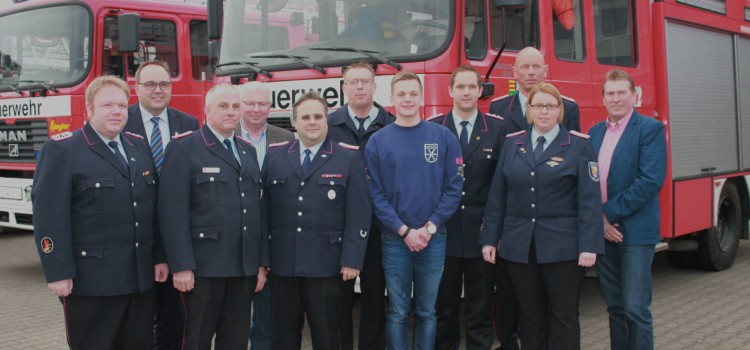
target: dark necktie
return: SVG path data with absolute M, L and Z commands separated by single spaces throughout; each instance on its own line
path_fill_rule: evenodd
M 462 129 L 459 136 L 459 140 L 463 149 L 465 150 L 468 147 L 469 143 L 469 137 L 468 126 L 469 122 L 467 121 L 463 121 L 459 124 L 462 126 Z
M 232 149 L 232 145 L 229 139 L 225 139 L 223 142 L 231 158 L 237 162 L 237 158 L 236 158 L 234 153 Z
M 164 159 L 163 146 L 162 137 L 159 126 L 160 117 L 157 116 L 150 119 L 154 124 L 154 126 L 151 135 L 151 140 L 150 144 L 152 156 L 157 170 L 160 174 L 161 167 L 163 163 Z
M 301 167 L 303 176 L 305 175 L 306 171 L 309 166 L 311 162 L 311 156 L 310 158 L 311 152 L 311 150 L 310 149 L 306 149 L 305 151 L 304 149 L 305 156 L 302 162 L 302 163 Z
M 117 141 L 111 141 L 107 144 L 111 147 L 115 153 L 115 157 L 120 165 L 122 170 L 126 173 L 128 173 L 128 168 L 129 170 L 128 164 L 123 154 L 120 152 Z
M 365 134 L 366 130 L 364 126 L 365 124 L 365 122 L 369 116 L 365 117 L 355 117 L 357 120 L 359 124 L 358 130 L 359 136 L 361 136 Z
M 534 151 L 535 160 L 537 161 L 541 161 L 542 159 L 542 154 L 544 150 L 544 144 L 546 140 L 544 136 L 539 136 L 537 139 L 537 145 Z

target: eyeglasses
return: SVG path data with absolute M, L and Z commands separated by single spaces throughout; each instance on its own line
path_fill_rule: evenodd
M 156 82 L 154 81 L 149 81 L 142 83 L 138 83 L 138 85 L 142 85 L 147 91 L 153 91 L 155 90 L 157 86 L 163 91 L 166 91 L 171 90 L 171 82 L 165 81 Z
M 559 104 L 534 104 L 530 105 L 527 105 L 537 112 L 540 112 L 546 109 L 551 112 L 555 111 L 559 108 Z
M 269 102 L 256 102 L 246 101 L 242 101 L 245 106 L 247 107 L 254 108 L 254 107 L 261 108 L 267 108 L 272 104 Z
M 354 78 L 356 79 L 349 79 L 344 82 L 348 85 L 357 86 L 360 84 L 361 84 L 364 86 L 366 86 L 373 82 L 373 80 L 371 79 L 358 79 Z

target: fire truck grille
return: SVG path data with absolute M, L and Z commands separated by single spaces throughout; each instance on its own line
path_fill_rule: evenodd
M 13 163 L 34 163 L 36 160 L 36 154 L 41 148 L 43 144 L 48 138 L 47 120 L 34 120 L 30 121 L 24 120 L 17 120 L 14 124 L 10 125 L 4 121 L 0 121 L 0 162 Z

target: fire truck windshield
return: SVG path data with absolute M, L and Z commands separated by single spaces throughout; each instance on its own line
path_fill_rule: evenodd
M 0 91 L 19 90 L 32 87 L 69 86 L 82 79 L 90 64 L 91 16 L 88 9 L 79 5 L 67 5 L 34 9 L 10 14 L 0 17 Z
M 452 32 L 454 10 L 449 1 L 419 0 L 244 0 L 226 0 L 224 15 L 220 63 L 251 61 L 268 71 L 318 66 L 336 66 L 364 58 L 362 52 L 373 53 L 382 58 L 402 62 L 421 60 L 436 56 L 444 50 Z

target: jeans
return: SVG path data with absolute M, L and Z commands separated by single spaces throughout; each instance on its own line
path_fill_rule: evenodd
M 605 245 L 605 256 L 599 258 L 596 264 L 601 292 L 608 306 L 610 328 L 611 350 L 653 350 L 653 319 L 649 309 L 652 299 L 652 282 L 651 269 L 654 253 L 654 245 L 625 245 L 607 241 Z
M 386 330 L 387 348 L 394 350 L 408 349 L 409 329 L 409 314 L 412 302 L 412 282 L 414 286 L 413 296 L 415 307 L 415 324 L 413 349 L 430 350 L 434 349 L 436 330 L 436 301 L 443 269 L 445 255 L 446 239 L 445 234 L 436 234 L 432 236 L 426 248 L 418 252 L 412 252 L 401 238 L 391 232 L 382 234 L 382 258 L 389 303 L 386 320 Z
M 250 350 L 270 350 L 271 337 L 270 324 L 271 292 L 271 284 L 269 280 L 267 280 L 262 291 L 256 294 L 253 300 L 253 304 L 252 319 L 250 327 Z M 267 278 L 270 278 L 270 274 L 267 274 Z

